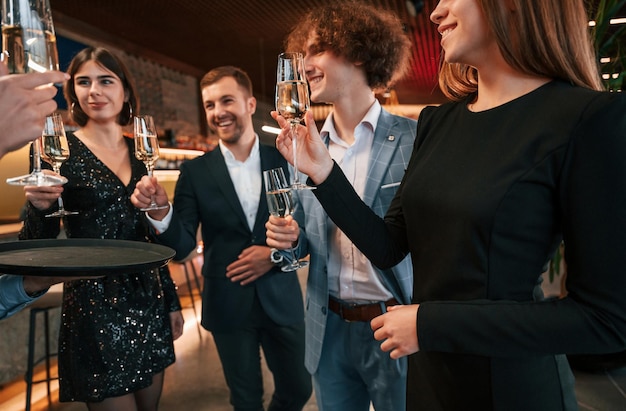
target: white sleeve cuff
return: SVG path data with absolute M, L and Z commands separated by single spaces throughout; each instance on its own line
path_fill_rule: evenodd
M 154 228 L 158 233 L 162 233 L 166 231 L 169 227 L 172 218 L 173 212 L 173 207 L 171 202 L 169 202 L 169 209 L 167 215 L 161 220 L 155 220 L 150 217 L 146 211 L 146 216 L 148 220 Z

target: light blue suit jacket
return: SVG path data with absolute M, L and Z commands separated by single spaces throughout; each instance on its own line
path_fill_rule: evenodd
M 311 375 L 316 372 L 318 365 L 325 333 L 329 295 L 327 271 L 328 253 L 327 229 L 328 217 L 311 190 L 300 190 L 295 193 L 299 204 L 296 210 L 296 214 L 304 213 L 305 226 L 299 242 L 298 253 L 302 255 L 310 254 L 310 260 L 305 307 L 306 333 L 306 347 L 305 364 Z M 364 197 L 365 203 L 380 216 L 384 216 L 407 168 L 416 134 L 417 121 L 393 115 L 383 109 L 377 124 L 370 157 Z M 410 304 L 413 278 L 410 255 L 390 270 L 377 270 L 383 283 L 398 301 L 404 304 Z M 302 222 L 301 215 L 297 215 L 298 220 Z

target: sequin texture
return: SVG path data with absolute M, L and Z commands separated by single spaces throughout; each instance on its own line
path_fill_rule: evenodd
M 65 283 L 59 344 L 60 401 L 98 402 L 106 398 L 123 395 L 150 386 L 153 375 L 162 371 L 175 360 L 169 313 L 181 309 L 174 284 L 167 267 L 142 273 L 126 274 Z M 146 172 L 145 166 L 133 157 L 133 139 L 127 139 L 132 170 L 131 182 L 126 186 L 72 133 L 67 133 L 71 156 L 61 168 L 61 174 L 70 180 L 64 187 L 63 198 L 66 209 L 79 211 L 78 215 L 66 217 L 63 223 L 67 238 L 92 238 L 149 241 L 149 229 L 143 213 L 135 208 L 129 200 L 137 182 Z M 20 235 L 21 239 L 57 237 L 60 231 L 60 219 L 43 217 L 51 210 L 39 211 L 29 204 L 25 223 Z

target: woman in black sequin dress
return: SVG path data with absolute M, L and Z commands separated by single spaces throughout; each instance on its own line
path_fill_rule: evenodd
M 156 410 L 162 387 L 164 369 L 175 361 L 173 341 L 181 335 L 183 322 L 176 290 L 167 267 L 150 271 L 85 280 L 78 280 L 65 283 L 59 349 L 60 401 L 85 401 L 90 410 Z M 137 110 L 136 94 L 127 70 L 117 58 L 103 48 L 89 48 L 80 52 L 72 61 L 68 70 L 72 78 L 65 84 L 65 96 L 73 118 L 82 128 L 68 135 L 71 157 L 62 165 L 61 174 L 69 179 L 65 187 L 27 187 L 28 215 L 20 235 L 21 239 L 54 238 L 60 233 L 60 219 L 43 217 L 57 207 L 57 199 L 62 191 L 66 209 L 80 212 L 62 220 L 68 238 L 92 238 L 149 241 L 149 231 L 144 215 L 133 206 L 129 199 L 137 182 L 146 172 L 145 166 L 133 156 L 133 140 L 123 136 L 122 126 L 132 121 L 132 112 Z

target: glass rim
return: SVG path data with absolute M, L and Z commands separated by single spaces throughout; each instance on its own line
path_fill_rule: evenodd
M 279 53 L 278 58 L 281 59 L 288 59 L 299 58 L 303 58 L 303 53 L 299 52 L 293 52 L 289 51 L 287 52 L 283 52 Z
M 154 117 L 153 116 L 148 114 L 143 114 L 145 115 L 133 115 L 133 118 L 136 119 L 145 119 L 150 117 Z

